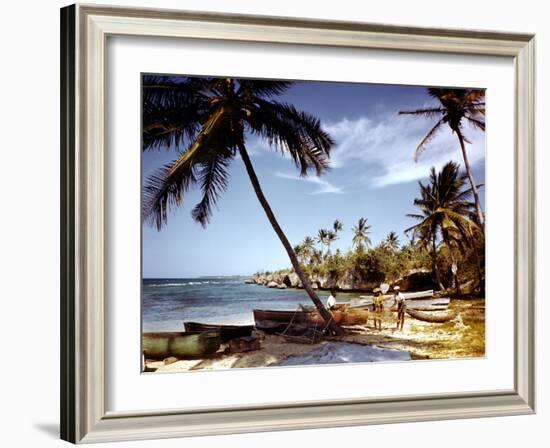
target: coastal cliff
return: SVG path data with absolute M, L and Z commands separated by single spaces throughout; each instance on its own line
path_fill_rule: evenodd
M 350 271 L 345 271 L 341 273 L 330 273 L 326 274 L 314 273 L 308 273 L 308 279 L 314 289 L 346 291 L 351 292 L 370 292 L 386 280 L 382 277 L 373 277 L 368 279 L 362 278 Z M 301 288 L 303 287 L 297 274 L 291 270 L 281 270 L 281 271 L 265 273 L 257 273 L 252 276 L 250 283 L 261 285 L 272 288 Z M 414 269 L 407 272 L 400 278 L 392 282 L 393 285 L 398 285 L 404 290 L 432 289 L 434 287 L 430 270 L 425 269 Z

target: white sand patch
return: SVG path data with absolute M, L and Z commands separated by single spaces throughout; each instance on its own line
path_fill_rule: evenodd
M 342 342 L 330 342 L 303 355 L 292 356 L 287 359 L 282 361 L 277 365 L 284 366 L 311 365 L 366 362 L 395 361 L 406 361 L 411 360 L 411 356 L 408 351 L 394 350 L 358 344 Z

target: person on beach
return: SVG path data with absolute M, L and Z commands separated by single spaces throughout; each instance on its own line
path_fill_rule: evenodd
M 397 330 L 403 331 L 405 317 L 406 307 L 405 299 L 404 295 L 400 291 L 400 287 L 395 285 L 394 289 L 394 293 L 393 300 L 394 298 L 394 303 L 397 307 Z
M 330 310 L 334 309 L 334 308 L 336 304 L 336 291 L 332 290 L 331 289 L 330 294 L 327 300 L 327 309 Z
M 382 331 L 382 317 L 384 310 L 384 300 L 381 289 L 377 287 L 373 291 L 374 296 L 373 299 L 373 312 L 374 328 Z

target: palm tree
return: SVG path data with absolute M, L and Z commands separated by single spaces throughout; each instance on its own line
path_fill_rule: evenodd
M 336 232 L 332 231 L 328 231 L 327 234 L 326 239 L 327 251 L 327 255 L 330 255 L 331 253 L 331 249 L 330 251 L 331 245 L 331 244 L 335 242 L 338 238 Z
M 321 250 L 315 249 L 314 249 L 312 254 L 311 261 L 312 263 L 317 264 L 321 264 L 323 261 L 323 254 Z
M 302 251 L 303 249 L 304 256 L 308 261 L 310 264 L 313 255 L 315 242 L 313 238 L 308 236 L 307 237 L 306 236 L 301 244 Z
M 483 230 L 484 219 L 477 188 L 471 169 L 465 145 L 468 141 L 463 132 L 463 122 L 465 121 L 475 128 L 485 131 L 485 93 L 483 89 L 456 89 L 428 88 L 429 95 L 438 100 L 442 106 L 419 109 L 412 111 L 400 111 L 399 114 L 415 115 L 429 117 L 437 117 L 438 120 L 416 147 L 415 156 L 415 162 L 428 143 L 446 122 L 457 137 L 459 142 L 466 171 L 474 199 L 478 222 Z
M 353 245 L 356 249 L 360 247 L 362 248 L 371 245 L 372 243 L 369 237 L 371 225 L 367 225 L 367 219 L 361 217 L 358 221 L 357 225 L 352 228 L 353 233 L 354 235 L 352 241 Z
M 167 222 L 168 212 L 182 204 L 186 192 L 197 185 L 202 191 L 202 198 L 192 211 L 192 217 L 204 227 L 208 224 L 217 201 L 228 185 L 229 177 L 228 168 L 233 159 L 240 156 L 257 197 L 270 223 L 285 249 L 295 271 L 312 301 L 326 322 L 329 332 L 341 334 L 342 330 L 336 325 L 309 282 L 290 243 L 280 226 L 263 192 L 246 148 L 246 136 L 253 135 L 263 138 L 273 147 L 292 159 L 303 177 L 313 171 L 319 176 L 328 168 L 332 139 L 321 127 L 319 120 L 308 113 L 298 110 L 291 104 L 279 102 L 272 98 L 287 90 L 293 83 L 282 81 L 252 80 L 229 78 L 196 78 L 172 76 L 143 76 L 143 151 L 165 147 L 177 149 L 179 153 L 177 158 L 149 177 L 143 191 L 143 216 L 159 229 Z
M 299 262 L 302 263 L 304 263 L 305 256 L 304 247 L 300 244 L 293 246 L 293 249 Z
M 336 235 L 343 230 L 343 224 L 341 221 L 337 220 L 335 220 L 333 224 L 333 231 Z
M 327 248 L 329 244 L 328 241 L 328 237 L 329 231 L 326 229 L 319 229 L 316 239 L 317 243 L 321 245 L 322 246 L 327 246 Z M 321 251 L 322 253 L 322 249 L 321 247 Z M 328 255 L 328 251 L 327 249 L 327 253 Z
M 414 205 L 421 209 L 419 214 L 406 215 L 420 222 L 404 231 L 407 233 L 411 232 L 414 238 L 418 238 L 427 248 L 431 246 L 432 268 L 435 282 L 443 289 L 437 264 L 437 240 L 442 241 L 448 248 L 454 259 L 453 247 L 463 249 L 472 243 L 475 229 L 480 229 L 473 219 L 475 215 L 475 204 L 469 201 L 472 193 L 472 189 L 464 189 L 467 176 L 459 174 L 459 165 L 453 162 L 448 162 L 438 174 L 433 166 L 430 173 L 430 182 L 425 185 L 419 181 L 420 197 L 414 200 Z
M 399 238 L 396 232 L 392 231 L 390 231 L 386 237 L 384 241 L 384 246 L 391 250 L 392 252 L 396 252 L 399 248 L 400 245 Z

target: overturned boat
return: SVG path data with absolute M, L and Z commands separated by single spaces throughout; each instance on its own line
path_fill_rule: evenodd
M 219 348 L 221 344 L 221 340 L 220 333 L 211 331 L 199 333 L 175 332 L 142 333 L 142 350 L 145 357 L 155 359 L 162 359 L 172 356 L 178 358 L 185 358 L 189 359 L 198 358 L 215 353 Z
M 222 341 L 226 342 L 233 339 L 241 337 L 246 337 L 250 336 L 254 328 L 254 325 L 237 325 L 217 324 L 213 324 L 194 322 L 184 322 L 184 327 L 187 333 L 194 334 L 208 332 L 218 332 Z

